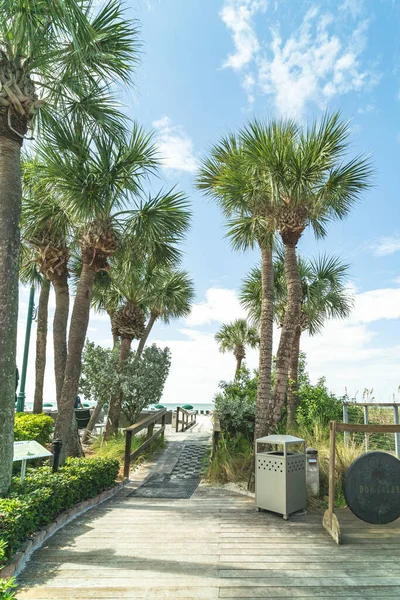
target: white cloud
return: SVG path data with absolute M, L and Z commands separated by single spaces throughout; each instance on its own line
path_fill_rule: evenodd
M 206 301 L 193 305 L 191 313 L 185 320 L 190 327 L 208 324 L 215 322 L 228 322 L 238 318 L 242 318 L 247 315 L 241 306 L 235 290 L 220 288 L 209 288 L 206 293 Z
M 362 14 L 363 8 L 363 0 L 344 0 L 344 1 L 339 7 L 339 11 L 348 12 L 351 14 L 354 19 L 355 19 L 360 15 Z
M 163 167 L 169 171 L 174 171 L 195 172 L 197 168 L 197 160 L 194 154 L 193 142 L 186 134 L 181 127 L 172 125 L 171 120 L 165 116 L 155 121 L 152 124 L 156 131 L 156 141 L 161 157 Z
M 251 61 L 260 48 L 256 33 L 253 26 L 253 18 L 259 12 L 264 12 L 268 3 L 264 0 L 225 0 L 225 3 L 220 13 L 220 17 L 227 27 L 231 32 L 235 48 L 235 52 L 229 55 L 222 67 L 230 67 L 234 69 L 241 69 Z
M 366 21 L 361 22 L 345 43 L 336 35 L 329 31 L 333 21 L 329 15 L 321 16 L 316 8 L 312 8 L 305 16 L 298 30 L 287 39 L 283 40 L 278 29 L 272 30 L 272 39 L 268 55 L 259 59 L 259 83 L 264 93 L 271 97 L 279 114 L 301 117 L 309 103 L 314 103 L 323 109 L 334 96 L 345 94 L 351 91 L 360 91 L 371 85 L 372 75 L 361 67 L 359 57 L 364 48 L 364 35 L 367 25 Z
M 293 30 L 291 34 L 283 38 L 279 24 L 270 28 L 271 41 L 266 44 L 257 39 L 252 17 L 260 10 L 258 2 L 238 0 L 226 3 L 220 16 L 231 31 L 236 52 L 228 57 L 224 65 L 241 71 L 242 85 L 246 91 L 250 103 L 254 101 L 256 87 L 261 93 L 270 97 L 279 115 L 302 117 L 309 103 L 313 103 L 323 109 L 334 97 L 353 91 L 360 92 L 377 83 L 377 75 L 361 65 L 361 57 L 366 45 L 366 37 L 369 21 L 365 19 L 358 20 L 349 33 L 347 28 L 337 26 L 337 18 L 330 14 L 322 14 L 316 6 L 308 10 L 298 28 Z M 340 7 L 343 13 L 350 12 L 356 19 L 361 13 L 361 3 L 347 1 Z
M 400 250 L 400 234 L 395 234 L 397 235 L 387 237 L 383 237 L 378 240 L 372 244 L 372 250 L 376 256 L 384 256 L 392 254 Z

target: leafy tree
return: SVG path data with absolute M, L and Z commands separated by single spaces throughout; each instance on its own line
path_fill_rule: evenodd
M 82 370 L 80 382 L 80 389 L 85 397 L 98 403 L 89 423 L 84 435 L 84 441 L 88 441 L 91 432 L 98 418 L 101 408 L 106 408 L 110 403 L 113 390 L 117 389 L 122 391 L 122 409 L 130 422 L 134 423 L 142 410 L 150 404 L 154 404 L 160 401 L 171 363 L 170 352 L 168 348 L 161 349 L 154 345 L 146 347 L 138 362 L 134 353 L 129 353 L 121 369 L 118 347 L 112 350 L 106 349 L 91 342 L 87 342 L 82 357 Z
M 0 379 L 1 399 L 0 410 L 2 417 L 0 428 L 0 495 L 6 493 L 11 480 L 13 448 L 12 427 L 14 405 L 16 342 L 18 309 L 19 225 L 21 206 L 21 183 L 20 156 L 23 140 L 39 114 L 41 130 L 45 130 L 49 123 L 60 119 L 74 111 L 79 113 L 82 119 L 90 120 L 95 128 L 100 123 L 110 131 L 116 129 L 116 109 L 107 99 L 107 93 L 118 79 L 128 81 L 132 64 L 137 58 L 137 30 L 135 24 L 125 19 L 119 0 L 108 0 L 100 9 L 94 10 L 92 0 L 70 0 L 22 2 L 18 0 L 0 0 L 0 191 Z
M 242 363 L 246 355 L 246 346 L 253 348 L 258 348 L 260 341 L 259 334 L 257 329 L 249 325 L 246 319 L 238 319 L 228 324 L 223 324 L 215 336 L 215 338 L 219 346 L 219 350 L 224 353 L 227 352 L 232 352 L 236 359 L 236 366 L 235 379 L 239 375 Z
M 87 442 L 99 417 L 102 408 L 110 402 L 112 390 L 118 389 L 120 382 L 120 375 L 118 371 L 119 354 L 117 346 L 111 350 L 87 341 L 83 350 L 81 375 L 79 384 L 79 388 L 82 394 L 88 399 L 97 403 L 83 436 L 83 441 Z
M 159 403 L 161 399 L 165 383 L 169 372 L 171 361 L 171 354 L 169 348 L 160 349 L 154 344 L 145 348 L 139 360 L 135 361 L 135 353 L 132 353 L 122 372 L 122 410 L 131 424 L 135 423 L 141 411 L 149 405 Z
M 313 259 L 308 259 L 298 256 L 298 267 L 301 279 L 302 289 L 301 315 L 291 352 L 289 374 L 289 384 L 287 394 L 287 416 L 289 428 L 294 425 L 298 402 L 297 389 L 300 349 L 300 340 L 302 332 L 306 331 L 311 335 L 319 334 L 328 319 L 345 318 L 350 314 L 353 303 L 353 299 L 347 288 L 349 266 L 341 261 L 338 257 L 324 255 Z M 240 297 L 242 303 L 255 323 L 259 322 L 261 310 L 261 271 L 259 267 L 254 267 L 243 281 Z M 275 318 L 278 326 L 282 327 L 286 315 L 288 296 L 284 268 L 284 256 L 279 252 L 274 262 Z
M 215 411 L 219 417 L 224 434 L 233 438 L 241 434 L 252 443 L 254 436 L 256 401 L 258 382 L 258 378 L 257 374 L 252 376 L 248 369 L 244 366 L 232 382 L 228 382 L 222 381 L 218 384 L 221 391 L 215 396 Z

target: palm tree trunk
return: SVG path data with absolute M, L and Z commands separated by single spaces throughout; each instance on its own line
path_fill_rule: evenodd
M 156 321 L 158 317 L 158 315 L 152 312 L 151 313 L 148 322 L 146 326 L 145 331 L 141 339 L 140 340 L 136 351 L 135 360 L 139 359 L 143 351 L 148 338 L 153 326 Z
M 238 376 L 241 368 L 243 357 L 241 356 L 237 356 L 236 359 L 236 363 L 235 380 Z
M 296 249 L 297 239 L 296 242 L 285 243 L 285 275 L 287 287 L 287 307 L 283 323 L 276 361 L 276 369 L 271 411 L 269 411 L 268 418 L 268 432 L 272 433 L 281 417 L 282 408 L 285 401 L 289 370 L 290 359 L 293 347 L 296 329 L 300 321 L 302 294 L 302 287 L 297 264 Z
M 69 313 L 69 297 L 68 274 L 66 269 L 61 275 L 53 277 L 52 282 L 54 287 L 56 307 L 53 322 L 53 336 L 54 358 L 54 364 L 56 387 L 56 395 L 57 405 L 59 405 L 64 379 L 66 360 L 67 362 L 67 328 Z
M 21 208 L 21 197 L 22 193 L 21 184 L 20 158 L 21 140 L 10 139 L 10 132 L 6 123 L 5 112 L 3 108 L 0 123 L 0 392 L 0 496 L 6 495 L 11 482 L 13 454 L 13 429 L 15 394 L 16 364 L 16 351 L 18 308 L 19 255 L 20 239 L 19 224 Z
M 81 359 L 89 321 L 92 292 L 95 273 L 95 269 L 93 265 L 84 263 L 78 284 L 72 314 L 68 342 L 68 353 L 65 368 L 65 375 L 58 410 L 58 415 L 56 420 L 54 437 L 61 440 L 63 444 L 60 457 L 62 462 L 66 459 L 68 434 L 74 414 L 74 403 L 78 391 L 81 368 Z
M 111 398 L 107 419 L 105 438 L 107 440 L 118 431 L 118 428 L 121 411 L 122 397 L 121 391 L 117 391 Z M 118 368 L 121 369 L 125 360 L 127 359 L 130 349 L 132 341 L 130 338 L 122 337 L 121 340 L 121 344 L 119 366 Z
M 262 248 L 262 297 L 260 339 L 259 366 L 259 374 L 256 405 L 255 436 L 257 438 L 266 435 L 268 426 L 268 413 L 271 403 L 271 379 L 272 357 L 273 331 L 274 303 L 273 278 L 273 269 L 272 248 Z
M 290 359 L 289 370 L 289 378 L 287 396 L 287 428 L 289 432 L 296 424 L 296 415 L 299 401 L 298 394 L 298 371 L 300 347 L 301 328 L 299 325 L 296 329 L 295 336 Z
M 50 280 L 43 278 L 39 297 L 37 319 L 36 348 L 35 371 L 35 389 L 34 396 L 33 413 L 40 414 L 43 410 L 43 394 L 46 359 L 47 332 L 48 326 L 48 307 L 50 291 Z

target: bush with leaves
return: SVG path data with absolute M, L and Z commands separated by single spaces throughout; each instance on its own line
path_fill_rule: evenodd
M 252 376 L 248 369 L 244 367 L 240 371 L 237 378 L 232 382 L 221 381 L 219 384 L 221 391 L 215 396 L 215 412 L 219 416 L 222 430 L 226 436 L 235 436 L 240 434 L 248 440 L 252 440 L 254 436 L 255 414 L 255 410 L 257 391 L 258 377 L 256 371 Z
M 112 349 L 104 348 L 89 341 L 87 341 L 83 352 L 80 384 L 79 388 L 86 399 L 98 402 L 102 405 L 107 404 L 113 391 L 117 389 L 120 382 L 120 376 L 117 368 L 119 360 L 119 348 Z
M 85 398 L 100 402 L 107 409 L 112 394 L 120 388 L 122 396 L 122 410 L 130 423 L 134 422 L 142 410 L 151 404 L 155 404 L 160 401 L 171 363 L 171 354 L 168 348 L 161 349 L 154 344 L 145 348 L 138 361 L 134 352 L 130 353 L 123 365 L 119 365 L 119 350 L 118 345 L 114 350 L 106 349 L 91 342 L 87 342 L 83 353 L 82 370 L 80 385 L 80 389 Z
M 129 358 L 125 363 L 121 373 L 122 406 L 122 410 L 130 423 L 134 423 L 142 410 L 151 404 L 156 404 L 160 402 L 165 384 L 169 371 L 171 363 L 171 353 L 168 347 L 162 349 L 153 344 L 145 348 L 139 360 L 135 360 L 135 353 L 132 353 Z
M 16 413 L 14 423 L 14 441 L 33 440 L 44 446 L 50 442 L 54 425 L 54 421 L 51 417 L 44 414 Z
M 325 378 L 320 378 L 314 386 L 308 381 L 302 384 L 299 390 L 299 406 L 297 412 L 297 424 L 310 428 L 316 423 L 328 427 L 331 420 L 341 421 L 343 410 L 343 399 L 337 397 L 328 390 L 325 382 Z
M 23 482 L 18 478 L 13 478 L 11 489 L 8 497 L 0 499 L 0 541 L 7 545 L 6 555 L 9 559 L 22 543 L 40 527 L 50 523 L 62 512 L 71 508 L 76 504 L 93 497 L 114 485 L 119 471 L 119 461 L 108 458 L 91 458 L 89 459 L 68 459 L 65 465 L 54 474 L 50 467 L 43 467 L 29 471 Z

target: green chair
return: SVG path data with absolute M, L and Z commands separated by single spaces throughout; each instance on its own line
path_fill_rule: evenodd
M 89 422 L 91 415 L 90 410 L 86 408 L 82 409 L 75 409 L 75 416 L 77 421 L 78 427 L 78 429 L 86 429 L 87 426 Z

